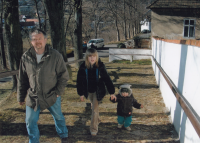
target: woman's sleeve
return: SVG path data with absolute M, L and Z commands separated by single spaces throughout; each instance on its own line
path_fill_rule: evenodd
M 83 81 L 85 77 L 86 79 L 86 76 L 84 74 L 84 70 L 83 69 L 79 69 L 78 71 L 77 78 L 77 92 L 80 96 L 84 95 L 85 92 L 83 91 L 87 90 L 86 87 L 86 85 L 84 85 L 84 81 Z
M 110 94 L 114 94 L 115 92 L 115 88 L 111 79 L 107 72 L 105 65 L 103 63 L 103 67 L 101 68 L 100 75 L 104 82 L 106 86 L 109 93 Z

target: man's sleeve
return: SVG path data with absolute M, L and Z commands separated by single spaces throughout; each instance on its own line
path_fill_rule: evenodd
M 29 81 L 26 71 L 25 65 L 22 60 L 21 58 L 19 69 L 18 83 L 17 94 L 17 101 L 20 102 L 24 102 L 25 100 L 26 94 L 27 96 L 27 91 L 30 86 L 29 85 Z
M 67 81 L 69 80 L 69 76 L 66 66 L 65 62 L 62 56 L 61 54 L 57 63 L 56 69 L 57 75 L 57 83 L 55 89 L 56 94 L 60 96 L 64 93 L 64 89 L 67 85 Z

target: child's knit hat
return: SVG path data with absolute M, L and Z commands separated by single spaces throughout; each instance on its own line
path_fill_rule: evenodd
M 125 92 L 129 93 L 130 92 L 129 89 L 125 88 L 121 88 L 121 91 L 122 93 Z

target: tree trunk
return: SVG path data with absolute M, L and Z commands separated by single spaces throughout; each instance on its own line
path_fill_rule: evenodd
M 11 70 L 18 70 L 19 68 L 20 60 L 23 53 L 22 39 L 20 30 L 19 21 L 18 5 L 18 1 L 16 0 L 5 0 L 5 13 L 4 13 L 6 38 L 7 48 L 9 61 Z M 16 91 L 17 87 L 17 79 L 15 75 L 13 77 L 13 91 Z
M 47 19 L 48 15 L 47 17 L 47 11 L 43 0 L 42 0 L 42 4 L 44 8 L 44 14 L 45 15 L 44 18 L 45 16 L 44 20 L 43 29 L 46 33 L 47 29 Z
M 64 0 L 59 0 L 55 1 L 49 0 L 44 0 L 45 5 L 48 13 L 50 26 L 51 32 L 51 41 L 54 49 L 58 50 L 63 56 L 65 62 L 67 62 L 66 47 L 65 39 L 64 34 L 65 29 L 64 28 L 64 14 L 63 10 Z
M 137 21 L 135 19 L 135 35 L 137 35 Z
M 96 23 L 94 23 L 95 33 L 95 39 L 97 39 L 97 35 L 98 29 L 97 30 L 98 25 L 97 27 L 96 17 L 94 22 Z
M 1 26 L 0 29 L 0 37 L 1 45 L 1 49 L 0 53 L 2 54 L 0 54 L 1 60 L 1 65 L 2 69 L 7 69 L 6 57 L 5 52 L 4 44 L 3 35 L 3 30 Z
M 2 14 L 1 12 L 1 17 L 0 32 L 0 36 L 1 46 L 0 53 L 1 61 L 1 65 L 2 69 L 7 69 L 6 57 L 5 52 L 4 44 L 3 35 L 3 27 L 2 18 Z
M 130 33 L 130 21 L 128 24 L 128 38 L 130 39 L 131 38 Z
M 70 6 L 70 11 L 71 11 L 66 25 L 65 34 L 65 38 L 67 35 L 67 33 L 70 21 L 72 16 L 73 10 L 72 11 Z
M 116 16 L 115 24 L 117 33 L 117 41 L 120 41 L 120 35 L 118 25 L 117 23 L 118 21 Z
M 126 27 L 126 22 L 125 9 L 125 0 L 124 1 L 123 5 L 124 3 L 124 36 L 125 40 L 127 40 L 127 36 Z
M 38 4 L 37 0 L 34 0 L 35 2 L 36 9 L 38 18 L 39 24 L 39 28 L 42 29 L 41 24 L 40 16 L 39 13 L 37 4 Z
M 44 0 L 44 3 L 46 7 L 46 9 L 48 13 L 50 26 L 51 32 L 51 41 L 54 49 L 58 50 L 62 55 L 64 59 L 65 63 L 66 62 L 68 61 L 67 57 L 66 48 L 66 44 L 64 23 L 64 1 L 66 0 L 58 0 L 54 1 L 50 0 Z M 67 67 L 70 78 L 72 77 L 71 67 L 68 65 Z
M 82 0 L 74 0 L 74 5 L 75 19 L 75 23 L 74 38 L 74 49 L 75 47 L 74 56 L 75 60 L 82 59 L 83 57 L 82 42 Z M 76 64 L 77 67 L 81 66 L 80 65 L 80 62 Z
M 133 38 L 135 35 L 135 31 L 134 24 L 132 24 L 132 32 Z
M 130 33 L 131 27 L 130 29 L 130 24 L 131 20 L 130 22 L 131 16 L 131 10 L 130 9 L 131 9 L 129 5 L 129 16 L 128 27 L 128 36 L 129 40 L 131 37 Z
M 1 65 L 2 69 L 7 69 L 6 57 L 4 44 L 3 33 L 3 7 L 4 3 L 3 0 L 1 0 L 1 5 L 2 3 L 1 8 L 2 8 L 1 15 L 1 19 L 0 23 L 1 21 L 0 26 L 0 37 L 1 47 L 0 51 Z
M 70 31 L 69 35 L 70 35 L 72 47 L 74 47 L 74 37 L 73 39 L 74 33 Z

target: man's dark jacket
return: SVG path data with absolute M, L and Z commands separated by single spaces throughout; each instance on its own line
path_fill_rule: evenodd
M 37 63 L 36 54 L 36 53 L 33 47 L 32 47 L 27 51 L 23 54 L 20 63 L 19 72 L 18 87 L 18 91 L 17 98 L 18 102 L 24 102 L 26 97 L 26 104 L 26 105 L 36 110 L 39 105 L 41 110 L 43 110 L 50 107 L 56 102 L 57 96 L 57 95 L 61 96 L 64 92 L 64 88 L 66 87 L 68 79 L 69 79 L 68 74 L 65 63 L 62 56 L 59 52 L 54 49 L 50 48 L 46 46 L 44 54 L 41 59 L 40 63 Z
M 102 100 L 102 99 L 105 95 L 105 85 L 107 89 L 107 92 L 108 90 L 109 94 L 113 94 L 115 93 L 115 89 L 113 84 L 111 80 L 109 75 L 108 74 L 104 64 L 99 60 L 98 64 L 99 66 L 98 68 L 94 66 L 93 68 L 97 68 L 98 70 L 99 75 L 98 76 L 100 80 L 98 80 L 97 86 L 98 86 L 96 91 L 97 95 L 97 99 L 98 101 Z M 87 82 L 86 73 L 86 69 L 85 62 L 83 62 L 80 66 L 77 76 L 77 91 L 80 96 L 84 95 L 87 99 L 88 95 L 88 86 L 89 86 Z

